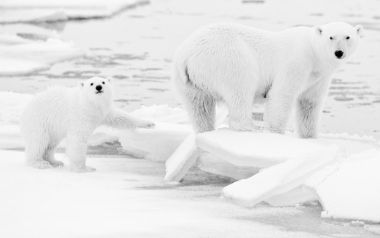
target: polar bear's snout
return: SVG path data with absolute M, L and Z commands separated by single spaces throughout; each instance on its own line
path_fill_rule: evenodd
M 336 50 L 338 51 L 334 51 L 336 52 L 334 53 L 337 58 L 339 59 L 344 58 L 344 52 L 341 50 Z
M 103 89 L 101 85 L 98 85 L 95 87 L 96 91 L 97 89 L 96 94 L 103 93 L 103 90 L 101 89 Z

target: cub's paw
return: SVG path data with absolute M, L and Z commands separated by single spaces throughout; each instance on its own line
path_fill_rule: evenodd
M 51 160 L 49 161 L 52 167 L 64 167 L 64 163 L 60 161 L 56 160 Z
M 283 134 L 285 133 L 285 130 L 278 127 L 276 127 L 270 126 L 268 129 L 268 131 L 272 133 Z
M 30 166 L 34 168 L 41 169 L 47 169 L 52 168 L 52 166 L 48 161 L 44 160 L 38 160 L 36 161 L 29 161 L 26 163 Z
M 143 121 L 139 123 L 138 126 L 140 128 L 153 128 L 155 127 L 155 123 L 148 121 Z
M 92 167 L 86 166 L 77 167 L 75 166 L 71 166 L 70 169 L 72 172 L 83 173 L 92 172 L 96 171 L 96 169 Z

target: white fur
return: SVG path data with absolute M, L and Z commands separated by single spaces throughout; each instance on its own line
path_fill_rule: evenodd
M 317 124 L 322 105 L 329 86 L 331 75 L 345 59 L 354 52 L 362 32 L 361 26 L 353 27 L 343 22 L 337 22 L 315 27 L 296 27 L 278 32 L 271 32 L 236 24 L 216 24 L 201 29 L 188 38 L 178 50 L 174 60 L 174 82 L 183 99 L 196 130 L 200 132 L 214 129 L 215 113 L 215 102 L 220 99 L 226 103 L 229 109 L 229 124 L 231 128 L 239 130 L 253 130 L 252 117 L 252 104 L 255 99 L 266 98 L 266 108 L 264 118 L 272 131 L 282 133 L 285 129 L 293 107 L 297 107 L 297 122 L 299 134 L 303 137 L 315 137 L 317 132 Z M 340 60 L 334 55 L 336 50 L 342 50 L 344 54 Z
M 96 77 L 83 82 L 80 86 L 73 88 L 58 87 L 52 88 L 36 96 L 26 108 L 22 116 L 21 123 L 21 131 L 24 137 L 26 144 L 26 151 L 27 163 L 32 166 L 40 168 L 63 166 L 62 162 L 55 160 L 54 153 L 57 146 L 63 138 L 67 137 L 66 153 L 70 161 L 70 169 L 77 171 L 93 171 L 94 169 L 86 166 L 86 162 L 87 142 L 89 137 L 98 126 L 103 124 L 119 128 L 150 127 L 154 125 L 153 123 L 137 119 L 130 116 L 126 113 L 112 106 L 112 87 L 110 81 L 106 79 Z M 96 89 L 98 85 L 102 86 L 102 93 L 98 93 Z

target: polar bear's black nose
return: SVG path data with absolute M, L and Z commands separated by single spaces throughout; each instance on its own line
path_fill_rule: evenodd
M 97 85 L 96 88 L 97 91 L 101 91 L 102 90 L 102 86 L 101 85 Z
M 344 52 L 340 50 L 336 51 L 335 50 L 335 55 L 338 59 L 342 58 L 342 57 L 344 54 Z

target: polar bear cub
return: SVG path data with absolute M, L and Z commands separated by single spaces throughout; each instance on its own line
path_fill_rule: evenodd
M 55 149 L 62 139 L 66 137 L 66 153 L 70 162 L 70 168 L 75 171 L 93 171 L 94 169 L 86 166 L 86 161 L 87 143 L 88 139 L 95 129 L 102 124 L 118 128 L 132 128 L 139 127 L 148 128 L 155 125 L 151 122 L 134 118 L 121 110 L 115 108 L 112 104 L 112 86 L 110 80 L 98 77 L 94 77 L 73 88 L 59 87 L 52 88 L 36 96 L 26 107 L 21 119 L 21 132 L 25 140 L 27 163 L 34 167 L 43 168 L 63 166 L 63 162 L 55 160 L 54 155 Z
M 255 100 L 262 99 L 266 101 L 264 116 L 264 120 L 271 131 L 283 133 L 293 108 L 296 108 L 296 121 L 298 132 L 301 137 L 315 137 L 317 133 L 317 126 L 324 99 L 328 91 L 331 74 L 356 50 L 362 31 L 362 26 L 354 26 L 341 22 L 335 22 L 314 27 L 296 27 L 277 32 L 272 32 L 236 24 L 216 24 L 202 28 L 189 37 L 179 48 L 174 58 L 174 69 L 173 80 L 183 100 L 196 131 L 200 132 L 214 130 L 215 114 L 215 104 L 218 99 L 225 102 L 229 110 L 229 127 L 238 130 L 250 130 L 254 128 L 252 117 L 252 104 Z

